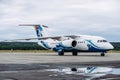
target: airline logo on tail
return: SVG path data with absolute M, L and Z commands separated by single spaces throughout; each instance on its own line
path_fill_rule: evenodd
M 42 33 L 43 29 L 42 26 L 37 26 L 39 25 L 35 26 L 34 26 L 36 31 L 37 37 L 43 37 Z
M 35 27 L 37 37 L 40 38 L 47 35 L 45 33 L 44 31 L 44 28 L 48 28 L 48 26 L 37 24 L 21 24 L 18 26 L 34 26 L 34 29 Z

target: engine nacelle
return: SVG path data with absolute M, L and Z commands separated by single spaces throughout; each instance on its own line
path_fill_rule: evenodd
M 77 41 L 72 39 L 68 40 L 66 40 L 61 42 L 61 46 L 62 45 L 66 47 L 76 47 L 77 43 Z

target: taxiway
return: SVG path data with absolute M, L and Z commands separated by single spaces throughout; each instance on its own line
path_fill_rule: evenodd
M 101 54 L 97 53 L 79 53 L 79 55 L 77 56 L 72 56 L 71 53 L 67 53 L 63 56 L 58 56 L 57 53 L 31 53 L 33 52 L 29 53 L 20 52 L 18 53 L 13 52 L 11 53 L 8 52 L 4 53 L 0 53 L 0 64 L 20 64 L 35 63 L 64 63 L 62 62 L 67 63 L 72 62 L 70 63 L 79 62 L 95 62 L 110 61 L 120 61 L 120 53 L 107 53 L 106 56 L 103 57 L 99 55 Z

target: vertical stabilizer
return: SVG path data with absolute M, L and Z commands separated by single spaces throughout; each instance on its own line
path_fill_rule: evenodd
M 49 28 L 48 27 L 44 25 L 34 24 L 22 24 L 19 26 L 34 26 L 36 33 L 37 37 L 39 38 L 43 37 L 47 37 L 48 36 L 46 32 L 45 33 L 45 28 Z

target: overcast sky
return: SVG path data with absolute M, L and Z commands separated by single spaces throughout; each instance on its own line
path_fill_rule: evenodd
M 0 40 L 10 39 L 23 38 L 36 37 L 36 35 L 33 27 L 22 27 L 17 25 L 22 24 L 32 24 L 34 23 L 39 24 L 43 24 L 49 26 L 49 30 L 48 31 L 52 33 L 54 35 L 60 35 L 79 34 L 86 34 L 90 35 L 101 36 L 105 38 L 109 41 L 120 41 L 120 0 L 0 0 Z

